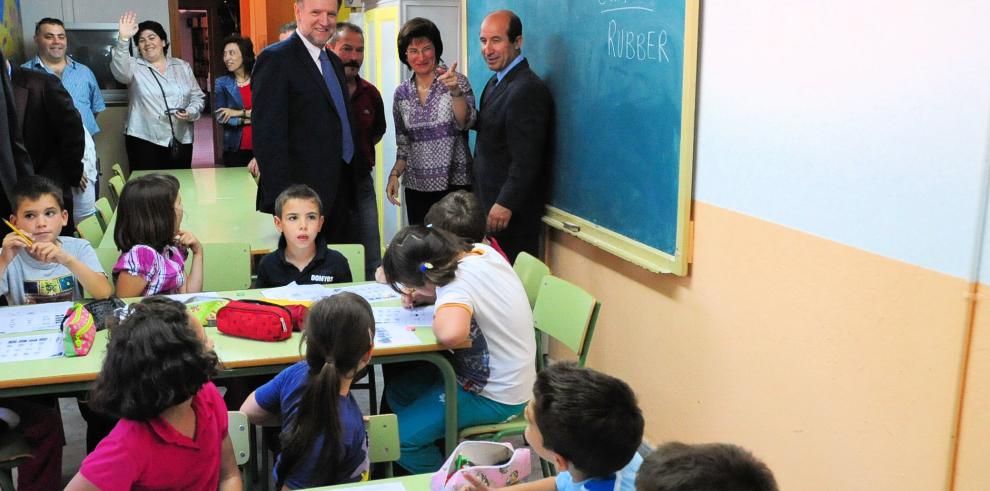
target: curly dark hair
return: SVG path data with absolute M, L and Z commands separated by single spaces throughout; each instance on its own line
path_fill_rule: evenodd
M 251 75 L 255 62 L 255 57 L 253 43 L 250 38 L 233 35 L 226 38 L 221 46 L 225 49 L 228 44 L 232 43 L 237 45 L 242 57 L 242 61 L 246 74 Z
M 736 445 L 720 443 L 690 445 L 679 442 L 670 442 L 661 446 L 648 456 L 641 465 L 636 478 L 636 490 L 644 491 L 778 491 L 778 486 L 770 469 L 750 452 Z
M 163 297 L 149 297 L 130 306 L 126 318 L 110 328 L 109 343 L 101 371 L 90 394 L 89 405 L 96 410 L 115 417 L 139 421 L 146 421 L 156 417 L 166 409 L 192 398 L 218 371 L 219 361 L 216 354 L 206 346 L 189 324 L 190 318 L 184 305 L 174 300 Z

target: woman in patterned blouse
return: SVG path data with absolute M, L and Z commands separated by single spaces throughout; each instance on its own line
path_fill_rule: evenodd
M 434 23 L 424 18 L 414 18 L 405 23 L 398 35 L 398 53 L 400 60 L 415 73 L 410 79 L 402 82 L 395 91 L 393 109 L 397 148 L 396 162 L 389 176 L 386 195 L 393 204 L 399 205 L 398 194 L 400 176 L 405 190 L 405 205 L 410 224 L 421 224 L 429 207 L 450 192 L 463 189 L 469 190 L 472 182 L 470 153 L 467 132 L 475 123 L 477 115 L 473 93 L 467 78 L 456 70 L 456 62 L 449 70 L 438 62 L 441 58 L 443 46 L 439 31 Z

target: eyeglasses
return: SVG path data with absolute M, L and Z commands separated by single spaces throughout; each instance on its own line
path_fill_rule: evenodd
M 419 49 L 415 48 L 407 48 L 406 52 L 405 52 L 407 56 L 417 56 L 421 54 L 425 56 L 434 53 L 435 47 L 431 45 Z

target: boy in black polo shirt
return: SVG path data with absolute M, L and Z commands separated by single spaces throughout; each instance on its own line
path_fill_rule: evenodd
M 298 284 L 323 284 L 352 282 L 352 275 L 346 258 L 339 252 L 328 248 L 326 242 L 319 233 L 324 223 L 321 200 L 314 190 L 307 185 L 297 184 L 287 188 L 276 198 L 274 225 L 282 235 L 278 249 L 266 255 L 259 263 L 255 288 L 267 288 L 283 286 L 294 282 Z

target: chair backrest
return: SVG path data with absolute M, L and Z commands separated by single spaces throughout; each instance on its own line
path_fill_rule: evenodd
M 112 205 L 107 197 L 102 197 L 95 201 L 95 207 L 97 211 L 97 216 L 99 219 L 104 230 L 106 230 L 108 225 L 112 219 L 113 211 Z
M 114 176 L 120 176 L 125 182 L 129 176 L 123 172 L 122 166 L 118 163 L 112 164 L 112 171 Z
M 367 417 L 366 426 L 368 437 L 368 457 L 370 463 L 394 462 L 400 457 L 400 447 L 397 418 L 395 414 L 380 414 Z
M 328 247 L 341 253 L 347 259 L 351 272 L 352 280 L 356 282 L 366 281 L 365 266 L 365 252 L 362 244 L 329 244 Z
M 245 465 L 250 459 L 250 442 L 249 438 L 251 426 L 245 413 L 238 411 L 228 411 L 228 431 L 232 444 L 237 466 Z
M 248 243 L 208 243 L 203 245 L 203 291 L 224 291 L 248 289 L 251 285 L 251 249 Z M 186 260 L 185 267 L 186 273 L 190 273 L 192 262 L 192 256 Z
M 562 279 L 549 275 L 543 279 L 534 310 L 535 327 L 574 351 L 577 355 L 580 367 L 584 365 L 601 305 L 592 295 L 579 287 Z
M 116 207 L 119 202 L 119 199 L 124 187 L 124 181 L 123 177 L 119 176 L 113 176 L 108 180 L 109 185 L 112 204 Z
M 517 256 L 513 265 L 513 269 L 522 282 L 527 294 L 531 308 L 535 306 L 537 297 L 542 284 L 542 280 L 550 273 L 549 269 L 543 262 L 531 255 L 525 252 L 520 252 Z
M 111 280 L 111 284 L 113 284 L 113 278 L 112 271 L 121 254 L 116 248 L 102 248 L 96 247 L 94 250 L 106 276 Z
M 96 215 L 90 215 L 75 225 L 80 236 L 90 242 L 90 243 L 95 249 L 103 239 L 104 231 Z

